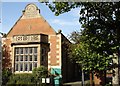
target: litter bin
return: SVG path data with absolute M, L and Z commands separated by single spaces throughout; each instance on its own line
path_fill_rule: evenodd
M 51 68 L 51 74 L 55 75 L 54 80 L 54 86 L 60 86 L 61 84 L 62 77 L 61 74 L 61 69 L 59 68 Z
M 56 86 L 60 86 L 61 84 L 61 79 L 63 79 L 59 76 L 55 77 L 54 78 L 54 85 Z

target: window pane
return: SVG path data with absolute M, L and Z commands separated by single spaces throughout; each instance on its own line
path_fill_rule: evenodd
M 45 55 L 46 51 L 45 52 L 45 48 L 42 48 L 42 55 Z
M 15 70 L 18 71 L 18 63 L 16 63 L 15 66 Z
M 23 61 L 23 56 L 21 54 L 20 58 L 20 61 Z
M 27 71 L 27 63 L 25 63 L 24 66 L 24 71 Z
M 29 48 L 29 53 L 32 54 L 32 48 Z
M 32 63 L 30 63 L 29 66 L 29 71 L 32 71 Z
M 24 60 L 27 61 L 28 61 L 28 57 L 29 56 L 25 55 Z
M 15 61 L 19 61 L 19 56 L 15 56 Z
M 38 47 L 34 48 L 34 53 L 37 53 L 37 48 Z
M 25 48 L 25 54 L 28 54 L 28 48 Z
M 23 63 L 20 63 L 20 71 L 23 71 Z
M 15 48 L 15 53 L 18 54 L 19 54 L 19 48 Z
M 34 55 L 34 61 L 37 61 L 37 55 Z
M 29 61 L 32 61 L 32 55 L 29 56 Z
M 44 56 L 42 56 L 41 61 L 44 61 Z
M 37 67 L 37 63 L 34 63 L 34 67 Z
M 44 49 L 42 47 L 42 56 L 44 53 Z
M 20 48 L 20 54 L 23 54 L 23 48 Z

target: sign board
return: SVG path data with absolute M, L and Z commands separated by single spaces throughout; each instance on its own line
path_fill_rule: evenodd
M 50 78 L 46 78 L 46 83 L 50 83 Z
M 42 83 L 45 83 L 45 78 L 42 78 Z

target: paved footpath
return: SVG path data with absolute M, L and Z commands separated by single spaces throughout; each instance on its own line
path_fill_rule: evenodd
M 65 83 L 64 82 L 63 86 L 82 86 L 82 82 L 80 81 L 75 82 Z M 87 81 L 84 82 L 87 83 Z

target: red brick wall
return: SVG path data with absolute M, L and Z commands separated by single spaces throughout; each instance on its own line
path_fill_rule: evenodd
M 40 34 L 40 33 L 49 35 L 53 35 L 54 34 L 55 36 L 56 33 L 55 32 L 47 22 L 42 18 L 35 18 L 31 19 L 22 19 L 18 20 L 11 30 L 11 32 L 10 30 L 7 36 L 8 37 L 13 37 L 11 36 L 16 35 L 31 34 Z
M 50 65 L 52 66 L 56 66 L 57 65 L 56 60 L 57 62 L 56 53 L 57 55 L 56 50 L 56 36 L 50 36 L 50 53 L 51 51 L 50 56 L 52 58 L 48 59 L 52 62 L 51 63 Z

